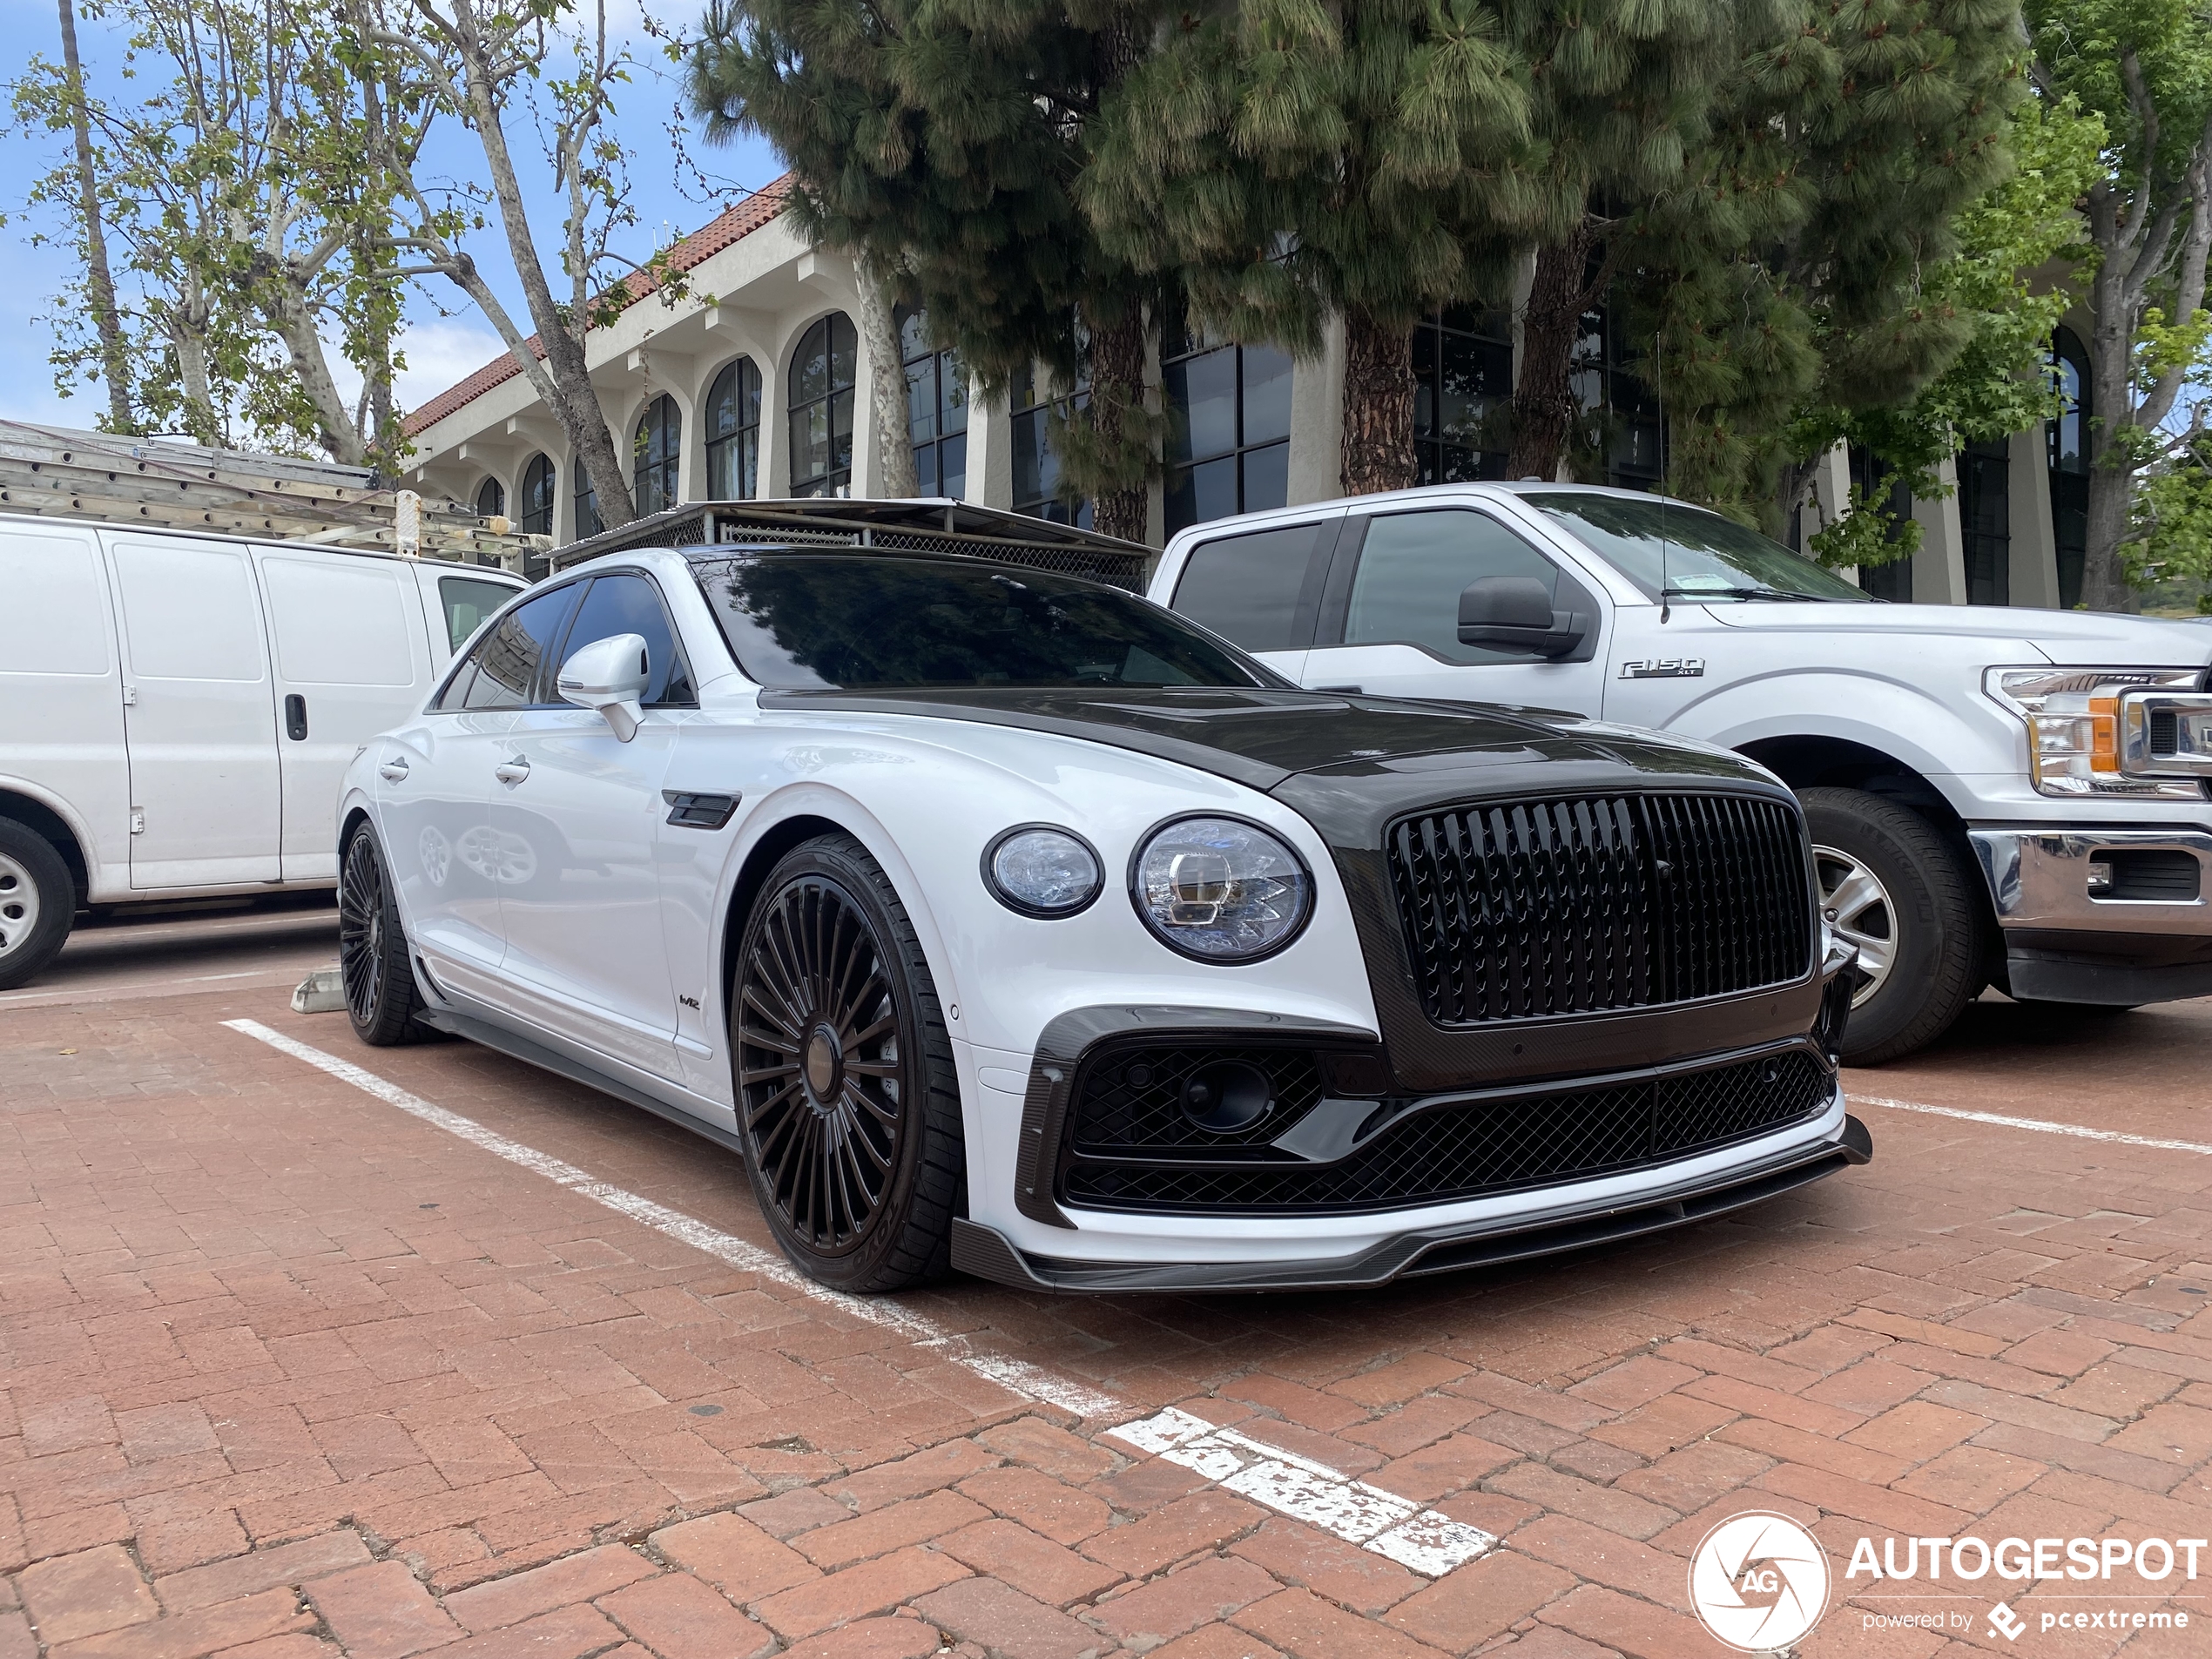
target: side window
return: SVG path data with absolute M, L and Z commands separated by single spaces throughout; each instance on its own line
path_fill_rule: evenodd
M 1478 578 L 1522 576 L 1541 580 L 1557 603 L 1561 575 L 1555 564 L 1497 521 L 1474 510 L 1446 509 L 1371 516 L 1352 581 L 1344 628 L 1345 644 L 1409 644 L 1453 664 L 1526 663 L 1527 655 L 1462 644 L 1456 637 L 1460 592 Z
M 674 629 L 656 586 L 645 577 L 627 573 L 597 577 L 590 584 L 560 653 L 563 663 L 585 645 L 621 634 L 636 634 L 646 639 L 650 679 L 643 704 L 646 707 L 696 706 L 696 697 L 686 662 L 676 640 Z
M 1177 583 L 1171 608 L 1251 651 L 1302 649 L 1310 644 L 1321 581 L 1341 520 L 1332 518 L 1312 523 L 1207 541 L 1191 550 Z
M 508 583 L 462 577 L 441 577 L 437 586 L 449 637 L 449 651 L 458 651 L 489 617 L 500 609 L 520 590 Z
M 449 689 L 442 706 L 478 710 L 518 709 L 530 706 L 540 693 L 543 670 L 577 596 L 581 583 L 570 583 L 537 596 L 507 614 L 470 654 L 469 662 Z

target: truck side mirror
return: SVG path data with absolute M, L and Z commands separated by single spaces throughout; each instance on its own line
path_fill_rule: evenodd
M 648 644 L 642 636 L 628 633 L 604 638 L 580 648 L 561 666 L 556 683 L 557 694 L 567 702 L 599 711 L 619 740 L 626 743 L 634 738 L 642 717 L 641 700 L 651 681 Z
M 1588 631 L 1588 621 L 1580 612 L 1555 608 L 1543 582 L 1530 577 L 1489 577 L 1477 579 L 1464 590 L 1459 600 L 1458 636 L 1460 644 L 1527 652 L 1547 659 L 1566 656 L 1579 647 Z

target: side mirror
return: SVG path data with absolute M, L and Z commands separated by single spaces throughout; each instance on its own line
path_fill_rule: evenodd
M 1577 611 L 1554 609 L 1552 597 L 1542 582 L 1530 577 L 1488 577 L 1470 583 L 1460 596 L 1457 634 L 1460 644 L 1527 652 L 1547 659 L 1571 654 L 1581 644 L 1588 631 L 1587 620 Z
M 644 637 L 632 633 L 610 637 L 588 644 L 575 652 L 561 668 L 556 683 L 559 696 L 567 702 L 599 711 L 620 741 L 633 739 L 642 718 L 641 701 L 650 681 L 649 650 Z

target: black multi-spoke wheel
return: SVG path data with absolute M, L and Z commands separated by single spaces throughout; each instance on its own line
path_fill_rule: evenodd
M 745 930 L 731 1011 L 741 1128 L 748 1170 L 762 1207 L 787 1255 L 818 1279 L 855 1291 L 894 1289 L 942 1272 L 961 1188 L 962 1158 L 957 1088 L 948 1042 L 928 971 L 904 909 L 880 869 L 854 840 L 838 834 L 807 842 L 786 857 L 766 880 Z
M 350 1022 L 358 1035 L 374 1046 L 390 1046 L 421 1040 L 432 1033 L 415 1019 L 422 1006 L 407 953 L 406 943 L 388 875 L 373 833 L 364 823 L 348 840 L 341 862 L 339 892 L 339 946 L 341 971 Z

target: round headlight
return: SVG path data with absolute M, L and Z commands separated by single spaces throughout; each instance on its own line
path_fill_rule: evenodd
M 1132 897 L 1139 914 L 1158 938 L 1173 949 L 1198 960 L 1226 963 L 1251 962 L 1289 944 L 1308 919 L 1312 905 L 1312 879 L 1296 853 L 1276 835 L 1250 822 L 1217 815 L 1177 819 L 1159 828 L 1141 846 L 1131 868 Z
M 1024 826 L 1004 832 L 987 848 L 982 863 L 985 884 L 1001 902 L 1021 914 L 1041 918 L 1063 918 L 1082 911 L 1094 900 L 1103 887 L 1103 866 L 1096 852 L 1083 840 L 1069 831 L 1044 826 Z

